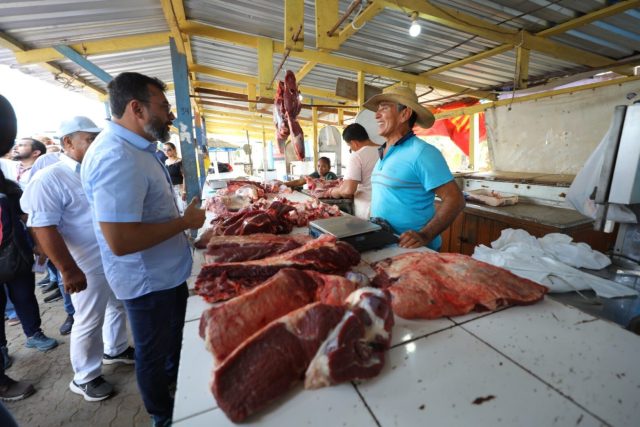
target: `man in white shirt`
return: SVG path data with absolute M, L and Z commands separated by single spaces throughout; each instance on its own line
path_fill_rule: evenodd
M 58 163 L 42 169 L 28 185 L 21 200 L 22 209 L 29 214 L 29 223 L 40 246 L 53 262 L 61 273 L 66 291 L 70 294 L 75 308 L 75 321 L 71 333 L 70 356 L 75 375 L 70 384 L 71 391 L 84 396 L 86 401 L 98 401 L 108 398 L 113 392 L 113 387 L 102 378 L 101 363 L 133 363 L 134 357 L 133 350 L 127 343 L 125 311 L 122 303 L 116 299 L 105 277 L 98 244 L 93 230 L 91 211 L 80 181 L 80 165 L 88 148 L 100 130 L 92 121 L 84 117 L 75 117 L 61 124 L 61 133 L 65 151 Z
M 350 148 L 350 156 L 346 168 L 346 172 L 340 187 L 330 189 L 322 196 L 326 198 L 354 198 L 354 213 L 357 217 L 368 220 L 370 216 L 371 188 L 371 175 L 374 167 L 379 158 L 378 151 L 379 146 L 370 140 L 369 136 L 364 127 L 357 123 L 353 123 L 345 128 L 342 135 L 344 140 Z

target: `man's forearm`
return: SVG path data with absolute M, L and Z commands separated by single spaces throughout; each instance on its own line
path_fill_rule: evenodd
M 184 216 L 164 223 L 124 223 L 102 222 L 99 223 L 104 236 L 110 248 L 115 255 L 121 256 L 141 251 L 154 246 L 172 237 L 188 228 L 184 220 Z
M 447 197 L 443 197 L 440 206 L 437 208 L 434 217 L 418 232 L 422 235 L 429 241 L 434 239 L 451 225 L 461 211 L 464 209 L 465 203 L 462 193 L 458 194 L 448 194 Z
M 37 243 L 41 250 L 53 263 L 60 272 L 63 272 L 79 268 L 71 255 L 64 240 L 58 231 L 56 226 L 48 226 L 46 227 L 32 227 L 32 231 Z

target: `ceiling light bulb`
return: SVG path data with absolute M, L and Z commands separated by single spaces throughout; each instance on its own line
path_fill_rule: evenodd
M 421 31 L 421 27 L 418 21 L 418 14 L 417 12 L 413 12 L 411 16 L 411 25 L 409 31 L 410 36 L 415 37 L 419 35 Z

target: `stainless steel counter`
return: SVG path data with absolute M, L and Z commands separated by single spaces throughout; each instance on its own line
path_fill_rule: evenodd
M 542 205 L 519 203 L 515 205 L 508 206 L 496 207 L 467 202 L 466 211 L 473 213 L 473 211 L 505 216 L 511 218 L 529 221 L 535 223 L 562 229 L 569 228 L 590 223 L 592 219 L 585 216 L 574 210 Z

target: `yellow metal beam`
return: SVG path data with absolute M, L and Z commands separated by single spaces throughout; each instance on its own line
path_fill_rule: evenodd
M 248 100 L 253 101 L 257 100 L 256 99 L 256 86 L 253 84 L 247 84 L 247 96 Z M 248 105 L 248 107 L 249 111 L 254 112 L 258 111 L 257 110 L 257 103 L 251 102 Z
M 241 87 L 230 85 L 223 85 L 215 83 L 200 81 L 192 81 L 194 88 L 203 88 L 222 91 L 230 92 L 239 94 L 248 95 L 247 86 Z
M 457 109 L 444 111 L 435 115 L 436 119 L 440 119 L 456 117 L 464 115 L 471 115 L 495 107 L 525 102 L 578 92 L 617 84 L 620 85 L 628 82 L 640 80 L 640 76 L 634 76 L 630 77 L 623 77 L 596 83 L 555 90 L 523 96 L 512 99 L 507 99 L 475 105 L 470 107 L 465 107 Z
M 509 44 L 505 44 L 485 51 L 478 54 L 472 55 L 462 59 L 427 71 L 420 74 L 422 76 L 427 76 L 436 75 L 445 71 L 466 65 L 467 64 L 479 61 L 505 52 L 513 49 L 513 46 Z
M 390 8 L 405 13 L 414 11 L 419 13 L 420 18 L 446 26 L 466 33 L 473 34 L 498 42 L 518 46 L 537 51 L 556 58 L 593 67 L 598 67 L 614 62 L 609 58 L 565 45 L 522 31 L 518 31 L 498 26 L 452 8 L 432 4 L 426 0 L 372 0 Z
M 360 14 L 356 16 L 354 20 L 348 25 L 341 30 L 338 37 L 339 39 L 339 45 L 342 45 L 345 41 L 359 30 L 363 26 L 369 21 L 379 14 L 384 9 L 383 5 L 376 3 L 371 3 L 364 8 Z
M 616 3 L 612 5 L 589 13 L 542 31 L 536 33 L 536 36 L 543 37 L 548 37 L 566 32 L 566 31 L 583 26 L 597 20 L 601 20 L 608 17 L 621 13 L 632 8 L 640 7 L 640 0 L 627 0 Z
M 261 97 L 273 97 L 274 89 L 271 84 L 274 76 L 273 63 L 273 43 L 270 39 L 264 38 L 258 38 L 258 95 Z
M 70 44 L 68 46 L 84 55 L 94 55 L 103 54 L 147 48 L 167 45 L 170 33 L 166 32 L 159 32 L 149 34 L 121 37 Z M 35 64 L 64 59 L 63 55 L 51 47 L 46 48 L 32 49 L 21 51 L 15 51 L 16 61 L 22 65 Z
M 194 64 L 189 66 L 189 71 L 199 73 L 206 74 L 228 80 L 245 83 L 246 84 L 257 84 L 258 80 L 256 77 L 248 75 L 230 72 L 222 70 L 217 69 L 213 67 L 198 64 Z
M 304 50 L 304 0 L 285 0 L 284 9 L 284 40 L 285 48 L 295 51 L 300 51 Z
M 319 1 L 315 0 L 316 48 L 319 50 L 335 50 L 339 48 L 339 34 L 335 33 L 330 37 L 328 33 L 338 20 L 338 8 L 339 0 L 325 0 Z
M 76 81 L 94 93 L 101 99 L 105 98 L 107 91 L 83 79 L 78 77 L 52 62 L 45 62 L 37 65 L 39 65 L 56 76 L 61 76 L 71 82 Z M 5 34 L 0 31 L 0 46 L 1 46 L 10 50 L 15 54 L 27 51 L 26 47 L 20 42 Z
M 363 106 L 366 100 L 364 99 L 365 97 L 365 73 L 361 71 L 360 70 L 357 74 L 358 79 L 357 80 L 357 102 L 359 109 L 359 111 L 361 111 L 365 108 Z
M 312 107 L 312 126 L 313 148 L 313 163 L 317 165 L 318 159 L 319 148 L 318 129 L 318 112 L 317 107 Z
M 161 0 L 161 4 L 164 16 L 167 23 L 170 29 L 171 36 L 174 38 L 176 46 L 177 51 L 182 54 L 186 53 L 185 52 L 184 44 L 184 39 L 178 23 L 177 12 L 174 7 L 172 0 Z
M 398 71 L 382 66 L 373 65 L 366 62 L 347 58 L 311 49 L 306 49 L 301 52 L 290 51 L 290 56 L 308 61 L 313 61 L 338 68 L 356 71 L 364 71 L 368 74 L 376 75 L 400 81 L 406 81 L 426 85 L 456 93 L 463 92 L 471 96 L 480 98 L 495 99 L 495 95 L 489 92 L 476 90 L 426 77 Z M 188 21 L 182 28 L 187 33 L 218 39 L 234 44 L 256 48 L 258 41 L 263 37 L 249 36 L 238 33 Z M 273 41 L 274 53 L 284 54 L 286 50 L 283 43 Z
M 496 99 L 492 93 L 473 89 L 445 82 L 428 77 L 421 76 L 403 72 L 353 59 L 351 59 L 323 52 L 307 49 L 302 52 L 291 52 L 290 56 L 306 60 L 317 60 L 318 62 L 339 68 L 355 71 L 363 71 L 369 74 L 381 76 L 400 81 L 405 81 L 432 86 L 436 88 L 453 92 L 464 92 L 471 96 L 482 98 Z M 279 53 L 283 53 L 283 45 L 279 43 L 274 43 L 274 52 Z
M 296 74 L 296 80 L 300 85 L 301 80 L 316 66 L 317 62 L 313 61 L 307 61 L 303 66 Z
M 528 85 L 528 75 L 530 54 L 529 50 L 521 47 L 517 47 L 516 50 L 517 77 L 516 87 L 520 89 L 526 88 Z
M 640 6 L 640 0 L 626 0 L 587 14 L 550 28 L 536 33 L 537 37 L 548 37 L 566 32 L 567 31 L 610 16 L 621 13 L 631 8 Z M 509 44 L 505 44 L 494 48 L 449 64 L 421 73 L 426 76 L 438 74 L 448 70 L 463 66 L 467 64 L 479 61 L 495 55 L 498 55 L 512 49 L 513 45 Z M 611 69 L 618 72 L 629 73 L 631 67 L 623 67 L 619 69 Z

